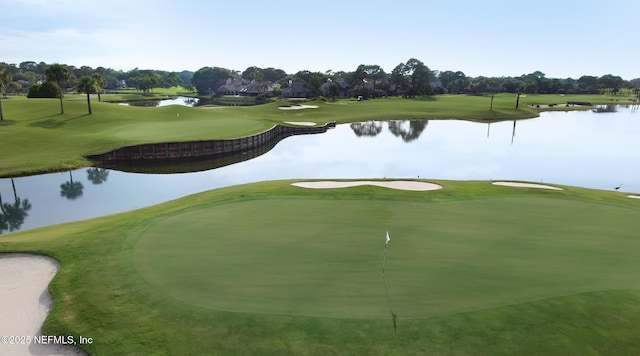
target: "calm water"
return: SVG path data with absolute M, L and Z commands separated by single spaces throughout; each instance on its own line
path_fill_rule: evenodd
M 554 183 L 610 190 L 622 184 L 621 191 L 640 193 L 640 114 L 635 107 L 617 107 L 617 113 L 603 107 L 602 113 L 586 112 L 566 112 L 545 113 L 539 118 L 516 122 L 507 122 L 484 124 L 451 120 L 431 120 L 427 122 L 381 122 L 352 125 L 342 125 L 324 134 L 295 136 L 285 139 L 269 152 L 251 160 L 212 170 L 179 174 L 136 174 L 109 170 L 87 169 L 13 179 L 0 179 L 0 192 L 5 209 L 14 229 L 27 229 L 100 216 L 144 207 L 206 190 L 233 185 L 266 180 L 297 178 L 380 178 L 387 177 L 474 180 L 504 179 Z M 5 226 L 3 233 L 11 229 Z
M 120 103 L 118 105 L 131 106 L 156 107 L 159 107 L 173 105 L 189 106 L 192 107 L 197 106 L 200 100 L 199 98 L 185 97 L 183 96 L 179 96 L 172 99 L 152 100 L 137 101 Z

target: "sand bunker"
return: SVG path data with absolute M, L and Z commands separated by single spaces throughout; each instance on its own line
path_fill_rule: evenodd
M 293 125 L 306 126 L 314 126 L 317 124 L 313 122 L 299 122 L 285 121 L 285 123 Z
M 640 196 L 638 195 L 627 195 L 628 198 L 639 199 L 640 199 Z
M 564 189 L 557 187 L 547 185 L 539 184 L 528 183 L 508 182 L 492 182 L 493 185 L 506 186 L 515 187 L 536 188 L 544 189 L 559 190 L 564 190 Z
M 442 189 L 442 186 L 433 183 L 414 181 L 315 181 L 311 182 L 300 182 L 292 183 L 292 185 L 300 187 L 318 189 L 344 188 L 365 185 L 371 185 L 394 189 L 416 191 L 425 191 Z
M 291 110 L 310 109 L 314 109 L 319 107 L 315 105 L 293 105 L 291 106 L 280 106 L 279 109 L 284 110 Z
M 0 336 L 19 336 L 32 338 L 37 335 L 41 335 L 40 328 L 50 310 L 53 300 L 48 290 L 48 284 L 56 273 L 59 267 L 58 262 L 51 258 L 37 255 L 13 253 L 9 254 L 0 254 L 0 304 Z M 71 346 L 44 344 L 28 343 L 23 338 L 22 343 L 12 343 L 4 338 L 0 346 L 0 354 L 5 355 L 83 355 L 80 350 Z

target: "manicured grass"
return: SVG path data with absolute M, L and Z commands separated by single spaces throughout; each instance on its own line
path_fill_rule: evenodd
M 313 354 L 631 354 L 640 347 L 640 293 L 637 286 L 640 202 L 618 193 L 569 187 L 562 191 L 492 186 L 489 182 L 438 181 L 445 189 L 426 192 L 406 192 L 371 186 L 324 190 L 307 189 L 290 186 L 290 181 L 275 181 L 218 189 L 132 212 L 79 222 L 8 234 L 0 238 L 0 251 L 26 251 L 50 255 L 60 260 L 62 267 L 50 286 L 56 303 L 44 326 L 44 334 L 93 336 L 95 343 L 86 347 L 93 354 Z M 391 242 L 387 249 L 386 278 L 392 309 L 399 316 L 395 333 L 380 273 L 385 231 L 390 230 Z
M 5 119 L 0 124 L 0 177 L 38 173 L 82 167 L 91 164 L 84 156 L 104 152 L 127 145 L 154 142 L 233 138 L 254 134 L 284 121 L 310 121 L 322 124 L 332 121 L 339 123 L 373 120 L 440 119 L 452 118 L 481 121 L 496 121 L 535 117 L 540 112 L 527 104 L 546 103 L 560 103 L 568 101 L 588 101 L 594 103 L 612 103 L 625 98 L 598 95 L 586 96 L 561 96 L 555 95 L 522 97 L 519 110 L 515 110 L 515 94 L 500 94 L 495 97 L 493 111 L 489 111 L 490 97 L 456 96 L 439 96 L 423 99 L 410 99 L 393 98 L 361 101 L 343 100 L 332 103 L 316 102 L 318 109 L 290 110 L 279 110 L 280 102 L 250 107 L 196 108 L 173 106 L 153 108 L 128 107 L 92 100 L 93 115 L 87 115 L 86 101 L 84 95 L 67 95 L 64 100 L 65 114 L 59 114 L 59 105 L 56 99 L 28 99 L 24 97 L 13 97 L 2 101 Z M 104 100 L 109 100 L 109 95 L 104 95 Z

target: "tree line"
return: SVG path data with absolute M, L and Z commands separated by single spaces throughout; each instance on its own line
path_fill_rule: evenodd
M 201 95 L 215 95 L 228 78 L 236 78 L 247 84 L 254 82 L 260 83 L 263 89 L 272 84 L 277 84 L 277 88 L 285 89 L 295 82 L 302 83 L 312 96 L 325 95 L 335 96 L 347 86 L 352 97 L 360 96 L 365 97 L 396 96 L 411 97 L 438 94 L 468 94 L 477 95 L 502 92 L 530 94 L 616 94 L 625 89 L 637 91 L 640 86 L 640 78 L 626 81 L 619 76 L 608 74 L 599 77 L 584 75 L 577 79 L 569 78 L 548 78 L 544 73 L 537 71 L 515 77 L 471 77 L 460 71 L 442 71 L 432 70 L 420 60 L 413 58 L 399 64 L 388 73 L 379 65 L 359 65 L 353 72 L 335 71 L 315 72 L 304 70 L 291 74 L 286 74 L 282 69 L 251 67 L 242 72 L 219 67 L 202 67 L 194 73 L 191 82 L 195 90 Z M 277 96 L 278 92 L 276 89 L 272 95 Z
M 129 71 L 124 71 L 101 67 L 93 68 L 89 66 L 76 67 L 72 65 L 64 65 L 67 69 L 69 73 L 69 78 L 64 89 L 73 88 L 79 79 L 84 76 L 90 76 L 94 74 L 99 74 L 105 78 L 104 89 L 114 90 L 123 88 L 123 84 L 132 83 L 136 84 L 130 86 L 144 91 L 146 87 L 170 87 L 179 85 L 189 89 L 191 77 L 193 73 L 189 71 L 177 72 L 172 72 L 157 70 L 141 70 L 137 68 Z M 42 84 L 47 82 L 46 69 L 51 65 L 44 62 L 27 61 L 17 64 L 11 64 L 0 62 L 0 67 L 10 74 L 13 79 L 5 87 L 7 93 L 27 93 L 30 86 L 36 84 Z
M 158 70 L 141 70 L 136 68 L 127 72 L 109 68 L 84 66 L 78 67 L 56 63 L 48 64 L 43 62 L 27 61 L 16 64 L 0 63 L 0 98 L 8 94 L 26 93 L 30 97 L 56 97 L 60 99 L 61 113 L 64 112 L 62 94 L 71 88 L 78 92 L 87 94 L 88 106 L 91 114 L 89 95 L 107 90 L 114 90 L 130 87 L 147 94 L 155 87 L 181 86 L 200 95 L 218 95 L 225 92 L 218 90 L 231 79 L 257 89 L 253 92 L 268 96 L 279 96 L 295 83 L 299 83 L 310 97 L 321 95 L 335 97 L 341 95 L 366 98 L 372 97 L 395 96 L 411 97 L 446 93 L 478 95 L 501 92 L 538 94 L 579 93 L 599 93 L 616 94 L 625 89 L 634 90 L 637 96 L 640 85 L 640 78 L 625 80 L 619 76 L 608 74 L 599 77 L 584 75 L 577 79 L 567 78 L 549 78 L 539 71 L 515 77 L 471 77 L 460 71 L 444 71 L 432 70 L 420 60 L 412 58 L 394 67 L 388 74 L 380 65 L 360 65 L 352 71 L 335 71 L 315 72 L 303 70 L 288 75 L 283 69 L 250 67 L 242 72 L 220 67 L 203 67 L 196 71 L 171 72 Z M 2 118 L 2 108 L 0 99 L 0 121 Z

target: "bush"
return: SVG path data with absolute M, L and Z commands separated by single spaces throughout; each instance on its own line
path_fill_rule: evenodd
M 271 102 L 271 101 L 266 94 L 259 94 L 259 95 L 255 97 L 255 104 L 263 104 Z
M 43 84 L 37 85 L 39 84 L 31 85 L 29 88 L 27 96 L 29 98 L 55 98 L 59 97 L 59 90 L 57 84 L 50 82 L 44 82 Z

